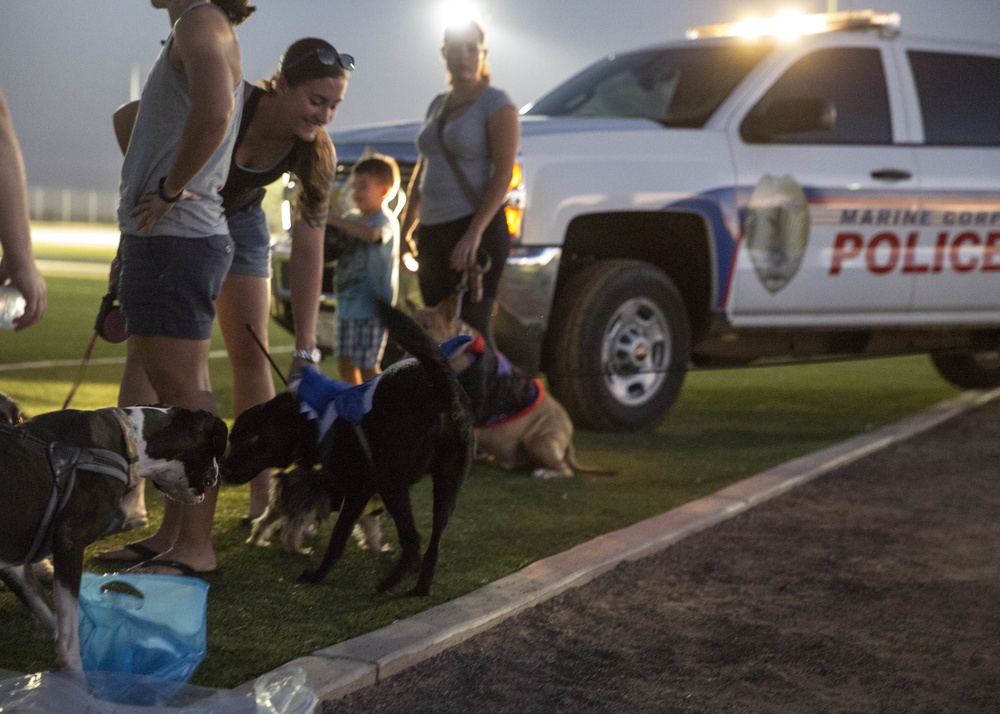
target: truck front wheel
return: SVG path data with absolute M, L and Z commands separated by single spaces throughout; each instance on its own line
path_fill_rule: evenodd
M 691 331 L 683 299 L 669 277 L 648 263 L 625 260 L 605 260 L 581 270 L 560 290 L 549 326 L 550 367 L 547 374 L 551 391 L 563 404 L 578 427 L 606 431 L 622 431 L 648 427 L 659 421 L 676 400 L 685 377 L 691 352 Z
M 1000 352 L 993 350 L 978 351 L 970 350 L 933 352 L 931 358 L 940 375 L 950 382 L 964 389 L 988 389 L 1000 386 Z

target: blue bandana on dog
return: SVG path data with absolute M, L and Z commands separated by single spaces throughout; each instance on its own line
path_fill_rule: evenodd
M 326 376 L 314 365 L 303 367 L 299 374 L 299 379 L 289 384 L 289 391 L 299 399 L 302 410 L 308 417 L 319 421 L 319 432 L 321 436 L 325 435 L 336 419 L 341 418 L 355 424 L 360 423 L 366 413 L 371 409 L 374 392 L 381 378 L 381 374 L 360 385 L 352 385 Z M 472 340 L 470 336 L 462 335 L 450 339 L 439 346 L 447 360 L 465 344 Z

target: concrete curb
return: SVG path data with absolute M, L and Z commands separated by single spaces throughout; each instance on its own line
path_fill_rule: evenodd
M 715 493 L 617 531 L 605 534 L 571 549 L 536 562 L 519 571 L 468 594 L 381 629 L 318 651 L 285 664 L 303 668 L 308 684 L 321 700 L 336 699 L 365 686 L 370 686 L 498 624 L 512 616 L 572 588 L 579 587 L 625 561 L 636 560 L 658 552 L 684 538 L 899 441 L 918 435 L 964 412 L 1000 397 L 1000 388 L 989 391 L 969 391 L 905 419 L 775 467 L 728 486 Z M 252 680 L 238 687 L 236 691 L 250 691 Z

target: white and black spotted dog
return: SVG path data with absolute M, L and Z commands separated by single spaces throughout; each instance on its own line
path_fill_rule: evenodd
M 94 411 L 66 410 L 42 414 L 22 424 L 0 424 L 0 573 L 0 577 L 35 614 L 55 643 L 57 665 L 64 669 L 81 669 L 78 629 L 78 601 L 85 547 L 116 527 L 121 518 L 120 503 L 123 495 L 142 478 L 150 478 L 168 497 L 188 504 L 202 501 L 206 490 L 218 482 L 218 465 L 226 449 L 227 427 L 223 421 L 207 412 L 171 407 L 102 408 Z M 53 560 L 55 617 L 40 594 L 25 580 L 25 566 L 50 556 Z

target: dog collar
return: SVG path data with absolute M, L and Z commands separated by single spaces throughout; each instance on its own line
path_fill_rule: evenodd
M 125 411 L 117 407 L 113 407 L 108 410 L 115 418 L 122 430 L 126 445 L 127 477 L 127 488 L 131 489 L 139 484 L 138 461 L 138 432 L 134 422 L 130 419 Z
M 450 359 L 456 355 L 465 345 L 470 345 L 468 349 L 474 349 L 475 341 L 472 336 L 465 334 L 461 334 L 447 340 L 439 345 L 442 352 L 446 359 Z

